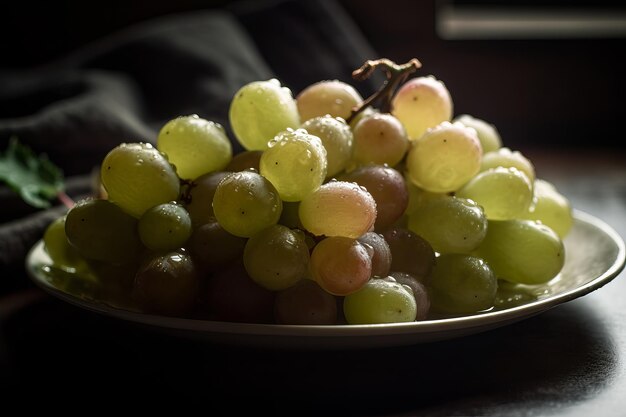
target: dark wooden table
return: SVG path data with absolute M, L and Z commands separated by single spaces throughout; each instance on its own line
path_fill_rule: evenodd
M 100 407 L 128 400 L 147 409 L 151 407 L 200 405 L 202 414 L 224 411 L 226 415 L 238 415 L 241 410 L 274 415 L 329 415 L 522 416 L 624 416 L 626 392 L 626 272 L 598 291 L 513 325 L 454 340 L 403 347 L 352 351 L 278 350 L 223 346 L 172 336 L 81 310 L 31 288 L 0 298 L 0 404 L 6 404 L 22 392 L 34 400 L 51 395 L 57 399 L 47 406 L 65 408 L 80 398 Z M 606 221 L 626 237 L 626 153 L 622 151 L 561 153 L 525 151 L 536 164 L 538 175 L 555 183 L 578 208 Z

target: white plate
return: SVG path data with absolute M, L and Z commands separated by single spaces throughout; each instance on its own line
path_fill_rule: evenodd
M 379 325 L 356 325 L 310 326 L 232 323 L 194 319 L 176 318 L 146 314 L 113 306 L 101 300 L 73 295 L 54 286 L 49 273 L 45 273 L 45 267 L 50 265 L 50 260 L 43 248 L 41 240 L 32 248 L 26 260 L 26 269 L 35 283 L 47 292 L 74 305 L 112 317 L 152 326 L 157 329 L 216 342 L 250 346 L 280 348 L 302 347 L 311 348 L 365 348 L 414 344 L 454 338 L 484 331 L 502 326 L 530 317 L 563 303 L 585 295 L 603 286 L 617 276 L 624 267 L 625 257 L 624 241 L 612 228 L 602 221 L 586 213 L 575 211 L 575 225 L 565 241 L 566 251 L 566 263 L 560 275 L 545 285 L 529 288 L 538 298 L 516 306 L 474 315 L 417 322 Z

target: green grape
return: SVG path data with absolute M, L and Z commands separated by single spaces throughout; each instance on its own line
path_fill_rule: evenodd
M 411 290 L 407 290 L 403 285 L 396 282 L 392 279 L 372 279 L 356 292 L 348 295 L 344 298 L 343 310 L 348 324 L 377 324 L 415 321 L 417 312 L 417 307 L 415 299 L 411 293 Z
M 223 179 L 231 173 L 219 171 L 202 175 L 193 181 L 193 185 L 190 189 L 189 194 L 189 201 L 184 205 L 191 219 L 193 227 L 197 227 L 210 222 L 214 220 L 213 199 L 217 187 L 221 181 Z
M 391 250 L 389 246 L 382 235 L 372 232 L 368 232 L 358 238 L 359 242 L 372 248 L 372 276 L 385 277 L 389 274 L 391 266 L 392 258 Z
M 319 137 L 323 145 L 327 152 L 327 168 L 326 179 L 332 178 L 346 168 L 352 155 L 353 137 L 352 131 L 342 118 L 336 118 L 328 116 L 317 117 L 306 121 L 302 126 L 309 134 Z
M 242 171 L 229 174 L 218 184 L 213 200 L 213 208 L 216 219 L 226 231 L 236 236 L 245 237 L 250 237 L 267 227 L 277 223 L 282 211 L 282 202 L 277 191 L 269 181 L 256 172 L 250 171 Z
M 478 257 L 460 254 L 444 254 L 439 256 L 433 269 L 430 285 L 430 298 L 432 305 L 432 309 L 439 312 L 459 314 L 469 314 L 489 309 L 494 306 L 497 290 L 497 281 L 496 276 L 488 264 Z
M 141 143 L 131 143 L 120 145 L 110 151 L 104 159 L 101 166 L 101 180 L 110 200 L 114 202 L 125 211 L 138 219 L 148 209 L 156 205 L 176 200 L 179 196 L 180 182 L 175 170 L 163 154 L 149 144 Z
M 414 142 L 407 155 L 406 165 L 409 179 L 416 185 L 427 191 L 438 193 L 445 193 L 457 190 L 479 172 L 481 161 L 482 151 L 475 130 L 465 127 L 459 123 L 453 124 L 445 122 L 431 129 Z
M 495 167 L 516 168 L 524 173 L 532 183 L 536 179 L 534 165 L 518 151 L 513 152 L 508 148 L 501 148 L 494 151 L 483 154 L 480 171 L 485 171 Z
M 298 111 L 302 120 L 306 121 L 313 118 L 328 115 L 335 117 L 340 117 L 347 120 L 351 114 L 353 109 L 361 104 L 363 100 L 360 94 L 350 85 L 337 80 L 326 80 L 311 85 L 303 90 L 296 98 Z
M 372 265 L 371 257 L 364 245 L 354 239 L 343 237 L 329 237 L 319 242 L 312 251 L 310 262 L 310 270 L 314 279 L 323 289 L 331 294 L 341 296 L 355 292 L 365 284 L 371 277 Z
M 55 265 L 63 269 L 70 271 L 74 271 L 87 268 L 85 261 L 74 247 L 71 246 L 65 233 L 66 216 L 62 216 L 49 224 L 44 233 L 43 239 L 45 251 L 46 251 Z
M 469 253 L 478 247 L 487 233 L 487 219 L 482 208 L 474 201 L 458 197 L 445 196 L 440 198 L 428 200 L 409 215 L 408 224 L 409 229 L 429 242 L 435 251 L 442 253 Z
M 213 220 L 201 225 L 194 230 L 187 244 L 188 248 L 196 263 L 205 269 L 211 271 L 216 270 L 226 264 L 232 262 L 242 256 L 247 239 L 229 234 L 214 218 Z
M 244 151 L 234 155 L 232 159 L 228 165 L 224 169 L 224 171 L 231 172 L 235 172 L 253 169 L 258 172 L 259 170 L 260 159 L 264 151 L 256 150 L 254 151 Z
M 233 97 L 229 111 L 229 120 L 234 133 L 241 145 L 248 150 L 267 150 L 268 143 L 274 136 L 288 128 L 297 129 L 300 124 L 297 106 L 290 90 L 286 87 L 282 87 L 279 81 L 275 79 L 265 81 L 256 81 L 243 86 Z
M 476 131 L 484 153 L 492 152 L 502 147 L 502 143 L 500 135 L 495 126 L 483 120 L 467 114 L 463 114 L 456 117 L 453 121 L 461 123 L 467 127 L 474 128 Z
M 205 120 L 196 115 L 178 117 L 170 121 L 163 126 L 157 137 L 157 148 L 168 156 L 170 162 L 174 164 L 180 178 L 189 179 L 194 179 L 206 173 L 222 170 L 230 161 L 232 156 L 232 147 L 223 127 L 217 123 Z
M 407 186 L 403 176 L 396 170 L 392 168 L 380 165 L 370 165 L 358 168 L 342 176 L 341 179 L 350 182 L 355 182 L 361 186 L 365 187 L 375 200 L 377 212 L 375 224 L 375 230 L 382 231 L 390 226 L 400 218 L 406 210 L 409 198 Z
M 539 289 L 534 286 L 529 286 L 513 283 L 499 278 L 498 283 L 498 290 L 495 302 L 495 307 L 501 310 L 515 307 L 537 301 L 542 291 L 545 291 L 545 288 Z
M 504 220 L 522 217 L 526 213 L 532 202 L 533 195 L 532 184 L 524 173 L 515 168 L 497 167 L 481 172 L 455 194 L 459 197 L 473 200 L 483 207 L 486 217 L 491 220 Z
M 200 282 L 198 271 L 191 257 L 179 250 L 155 256 L 145 263 L 138 271 L 135 277 L 133 292 L 133 296 L 142 309 L 147 312 L 176 316 L 183 316 L 189 313 L 195 305 L 199 290 Z
M 573 225 L 573 217 L 570 202 L 550 183 L 544 180 L 536 179 L 534 185 L 534 194 L 533 203 L 526 214 L 523 217 L 527 219 L 536 220 L 548 226 L 552 229 L 562 238 L 566 236 Z
M 563 267 L 565 258 L 564 246 L 558 235 L 551 228 L 531 220 L 517 220 L 489 221 L 488 232 L 484 240 L 477 250 L 476 254 L 487 261 L 499 278 L 516 283 L 532 285 L 545 283 L 555 277 Z
M 137 220 L 125 212 L 115 204 L 107 200 L 87 199 L 78 202 L 67 214 L 65 224 L 65 233 L 69 242 L 78 252 L 82 256 L 86 259 L 118 264 L 125 263 L 133 260 L 139 252 L 141 244 L 137 230 Z
M 435 254 L 433 249 L 428 241 L 405 228 L 395 227 L 384 231 L 383 235 L 390 248 L 392 256 L 391 271 L 409 273 L 417 277 L 422 280 L 428 280 L 435 261 Z
M 416 302 L 416 321 L 425 320 L 427 317 L 430 310 L 431 303 L 426 286 L 416 276 L 403 272 L 392 272 L 389 276 L 396 280 L 398 283 L 409 287 Z
M 322 289 L 318 284 L 311 280 L 306 279 L 300 281 L 293 286 L 280 292 L 276 295 L 274 309 L 274 314 L 276 322 L 280 324 L 305 325 L 331 325 L 336 324 L 338 319 L 337 304 L 336 298 Z
M 453 113 L 453 103 L 449 92 L 443 83 L 432 76 L 414 78 L 403 84 L 396 93 L 392 101 L 392 114 L 400 120 L 404 126 L 410 138 L 413 140 L 420 138 L 429 128 L 433 128 L 442 122 L 446 121 L 450 121 Z
M 156 206 L 146 211 L 139 220 L 138 225 L 138 230 L 141 241 L 148 248 L 154 251 L 167 251 L 176 249 L 183 246 L 190 236 L 192 229 L 191 219 L 187 211 L 180 205 L 176 203 L 165 203 Z
M 241 261 L 227 267 L 219 269 L 207 282 L 206 305 L 212 319 L 225 321 L 253 323 L 269 323 L 273 322 L 275 293 L 258 285 L 250 278 Z
M 298 230 L 293 230 L 281 225 L 273 225 L 252 236 L 246 244 L 243 256 L 244 265 L 249 276 L 258 284 L 270 290 L 283 290 L 292 286 L 307 275 L 309 260 L 309 251 L 302 232 Z
M 390 114 L 376 113 L 370 116 L 362 118 L 353 130 L 354 136 L 353 154 L 352 157 L 356 164 L 361 165 L 372 163 L 374 164 L 394 166 L 398 164 L 404 157 L 409 147 L 409 139 L 405 129 L 401 122 L 395 117 Z
M 304 228 L 316 236 L 340 236 L 356 238 L 369 231 L 374 225 L 376 218 L 376 205 L 375 201 L 369 192 L 357 184 L 341 181 L 332 181 L 323 185 L 319 189 L 308 195 L 300 202 L 299 211 L 300 219 Z
M 140 257 L 128 263 L 119 265 L 94 261 L 89 262 L 90 271 L 98 278 L 100 285 L 96 294 L 97 299 L 122 308 L 136 308 L 136 303 L 132 295 L 135 277 L 142 259 L 141 255 Z M 82 270 L 79 275 L 82 275 Z
M 326 152 L 320 139 L 316 136 L 310 135 L 303 129 L 282 132 L 269 142 L 269 147 L 262 155 L 260 161 L 260 174 L 269 180 L 276 188 L 283 201 L 293 202 L 299 201 L 305 196 L 316 190 L 323 182 L 326 176 L 327 165 Z
M 409 198 L 408 205 L 405 212 L 406 214 L 410 214 L 423 204 L 428 201 L 432 199 L 448 196 L 444 193 L 433 193 L 422 189 L 409 181 L 407 184 Z

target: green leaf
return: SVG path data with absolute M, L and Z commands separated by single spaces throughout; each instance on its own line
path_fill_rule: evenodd
M 38 156 L 28 147 L 20 143 L 17 138 L 11 137 L 7 151 L 0 153 L 0 181 L 5 183 L 19 194 L 26 203 L 38 208 L 46 208 L 51 206 L 50 200 L 54 199 L 64 188 L 63 175 L 62 171 L 49 160 L 46 155 L 42 154 Z

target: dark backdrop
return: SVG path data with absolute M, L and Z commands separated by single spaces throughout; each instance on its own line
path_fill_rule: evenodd
M 600 146 L 623 147 L 620 137 L 626 67 L 622 64 L 626 44 L 624 38 L 581 39 L 485 40 L 441 40 L 435 30 L 436 2 L 407 0 L 338 0 L 379 55 L 402 61 L 417 56 L 424 64 L 422 74 L 433 74 L 446 83 L 453 96 L 456 113 L 469 113 L 495 123 L 509 146 L 522 148 L 533 146 Z M 0 68 L 26 68 L 47 62 L 133 23 L 173 13 L 206 8 L 239 7 L 241 2 L 222 0 L 142 0 L 138 1 L 106 0 L 81 1 L 75 0 L 60 0 L 45 2 L 26 0 L 3 6 L 2 41 L 0 45 Z M 301 51 L 302 55 L 292 59 L 309 60 L 315 65 L 315 51 Z M 296 74 L 282 74 L 277 74 L 297 84 Z

